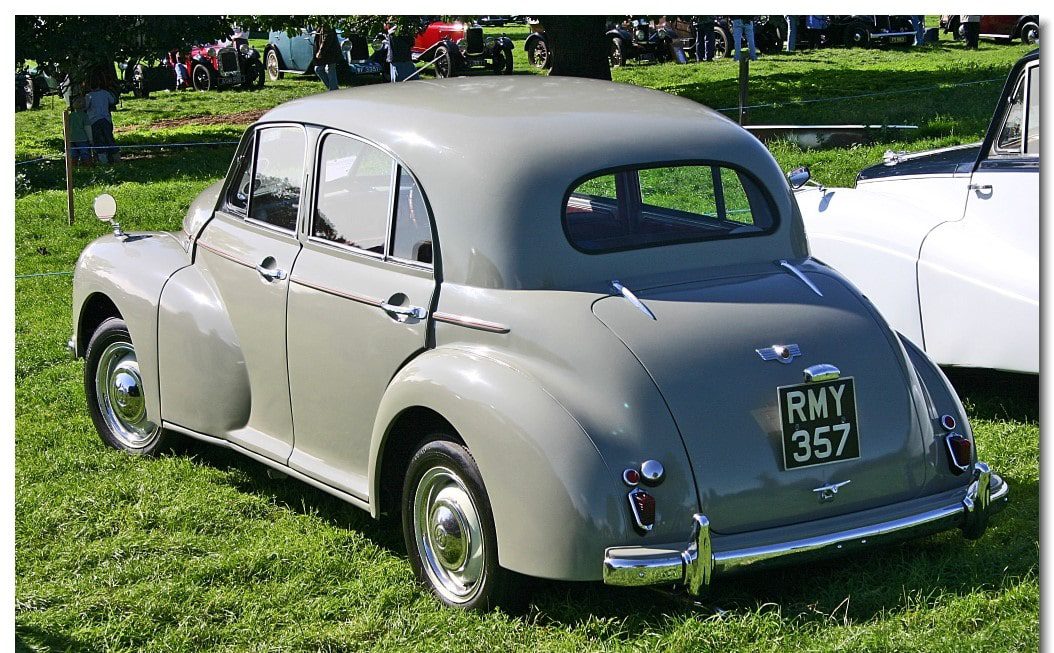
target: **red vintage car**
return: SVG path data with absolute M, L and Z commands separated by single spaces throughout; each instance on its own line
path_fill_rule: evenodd
M 411 50 L 413 61 L 433 61 L 437 77 L 450 77 L 468 68 L 488 68 L 496 74 L 511 74 L 513 67 L 513 42 L 505 36 L 498 37 L 484 36 L 482 26 L 460 22 L 444 22 L 436 20 L 427 20 L 415 37 Z
M 171 50 L 154 66 L 141 62 L 130 62 L 125 68 L 125 80 L 135 96 L 146 98 L 153 91 L 192 88 L 201 91 L 239 87 L 247 89 L 260 87 L 264 84 L 265 70 L 258 52 L 243 40 L 237 40 L 192 46 L 189 51 Z M 180 81 L 176 65 L 184 66 L 185 78 Z
M 980 38 L 1011 41 L 1015 39 L 1020 39 L 1022 43 L 1033 44 L 1037 43 L 1039 39 L 1039 23 L 1037 15 L 982 15 L 980 21 Z M 941 28 L 946 32 L 952 34 L 955 39 L 962 39 L 964 35 L 959 15 L 942 15 L 940 21 Z

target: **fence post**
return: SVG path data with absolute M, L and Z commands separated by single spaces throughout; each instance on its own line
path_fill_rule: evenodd
M 740 56 L 738 76 L 739 86 L 739 125 L 746 125 L 746 108 L 748 101 L 749 58 L 744 50 Z
M 65 159 L 67 200 L 68 212 L 68 224 L 73 226 L 74 220 L 73 174 L 73 167 L 70 136 L 70 111 L 67 107 L 63 112 L 63 130 Z

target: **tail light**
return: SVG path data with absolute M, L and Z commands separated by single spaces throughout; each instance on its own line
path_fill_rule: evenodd
M 945 438 L 945 440 L 949 454 L 951 471 L 955 474 L 960 474 L 968 470 L 972 463 L 972 443 L 970 440 L 958 433 L 950 433 Z
M 656 504 L 654 496 L 638 487 L 632 490 L 628 493 L 628 497 L 636 528 L 643 533 L 651 531 L 655 522 Z

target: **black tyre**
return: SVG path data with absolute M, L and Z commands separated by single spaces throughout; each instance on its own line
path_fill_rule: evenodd
M 537 38 L 527 50 L 528 60 L 531 66 L 538 68 L 545 69 L 551 67 L 550 52 L 545 39 Z
M 133 67 L 130 81 L 132 89 L 133 96 L 144 99 L 149 98 L 150 92 L 146 80 L 146 68 L 141 64 L 137 64 Z
M 449 440 L 446 434 L 438 433 L 415 453 L 409 464 L 402 494 L 402 522 L 408 557 L 418 580 L 446 605 L 471 610 L 488 611 L 498 606 L 512 612 L 522 611 L 528 600 L 526 578 L 498 566 L 496 535 L 491 507 L 477 465 L 466 448 Z
M 125 322 L 118 318 L 111 318 L 104 321 L 92 335 L 85 357 L 84 386 L 91 417 L 103 442 L 116 449 L 136 455 L 155 455 L 170 446 L 172 435 L 147 419 L 144 387 L 133 345 Z
M 844 40 L 846 46 L 851 47 L 868 47 L 871 40 L 871 35 L 869 30 L 865 25 L 859 24 L 852 24 L 846 30 Z
M 249 60 L 244 67 L 244 80 L 241 87 L 246 90 L 258 89 L 263 87 L 267 74 L 263 64 L 257 60 Z
M 612 40 L 609 52 L 609 64 L 611 68 L 619 67 L 625 64 L 624 46 L 622 40 L 616 37 L 612 39 Z
M 503 53 L 505 63 L 502 72 L 503 74 L 510 75 L 513 73 L 513 52 L 511 48 L 507 49 L 503 49 L 501 52 Z
M 36 93 L 34 84 L 32 78 L 27 75 L 22 82 L 21 103 L 21 110 L 30 110 L 39 107 L 39 98 Z
M 490 64 L 491 71 L 496 75 L 500 75 L 504 73 L 505 65 L 505 53 L 500 50 L 495 50 L 493 53 L 493 57 Z
M 453 76 L 455 68 L 455 64 L 451 49 L 445 45 L 440 45 L 435 50 L 432 57 L 434 64 L 434 70 L 437 78 L 448 78 Z
M 211 67 L 203 63 L 198 63 L 194 65 L 191 76 L 194 89 L 197 91 L 208 91 L 215 87 L 215 80 L 214 73 Z
M 719 26 L 715 26 L 714 33 L 714 38 L 715 42 L 714 49 L 714 55 L 715 59 L 719 59 L 731 56 L 732 52 L 732 39 L 730 33 L 723 27 Z
M 1037 22 L 1029 21 L 1022 25 L 1020 32 L 1020 36 L 1022 44 L 1036 44 L 1039 40 L 1039 26 Z
M 281 67 L 279 57 L 276 51 L 272 49 L 267 51 L 266 58 L 266 70 L 267 76 L 272 82 L 280 80 L 284 77 L 284 73 L 281 71 Z

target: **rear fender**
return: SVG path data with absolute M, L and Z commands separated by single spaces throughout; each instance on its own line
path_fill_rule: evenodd
M 605 547 L 624 540 L 630 528 L 626 492 L 587 434 L 569 412 L 527 374 L 493 358 L 468 349 L 445 347 L 422 354 L 401 370 L 392 381 L 380 405 L 373 432 L 370 455 L 371 513 L 378 514 L 382 484 L 378 474 L 390 427 L 403 411 L 413 407 L 426 407 L 445 417 L 464 441 L 479 467 L 493 511 L 501 566 L 531 576 L 576 580 L 598 580 Z
M 87 246 L 79 257 L 74 271 L 72 308 L 74 331 L 75 354 L 83 357 L 92 334 L 83 332 L 82 322 L 89 299 L 100 294 L 114 305 L 127 325 L 135 350 L 143 380 L 147 413 L 150 420 L 159 423 L 161 418 L 158 367 L 157 333 L 158 303 L 164 287 L 174 273 L 190 264 L 189 256 L 178 239 L 171 234 L 162 232 L 136 233 L 122 240 L 110 235 L 99 238 Z

